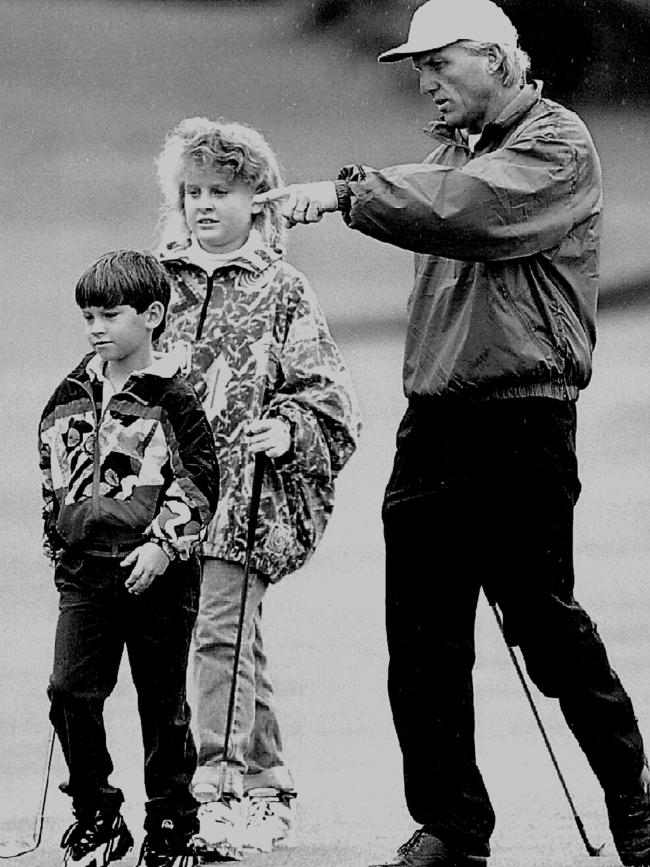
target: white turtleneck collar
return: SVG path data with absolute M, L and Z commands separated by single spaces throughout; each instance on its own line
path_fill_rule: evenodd
M 191 238 L 191 242 L 185 253 L 186 257 L 193 263 L 202 268 L 206 273 L 210 274 L 222 267 L 242 258 L 249 260 L 252 254 L 259 250 L 263 243 L 260 233 L 256 229 L 252 228 L 245 243 L 235 250 L 224 253 L 213 253 L 202 248 L 193 234 Z

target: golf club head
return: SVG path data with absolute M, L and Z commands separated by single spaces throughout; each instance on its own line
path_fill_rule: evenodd
M 29 840 L 26 839 L 20 840 L 0 841 L 0 858 L 14 858 L 30 852 L 37 848 L 38 842 L 32 839 Z

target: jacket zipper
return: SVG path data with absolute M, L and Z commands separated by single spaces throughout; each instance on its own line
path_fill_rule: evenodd
M 101 417 L 97 410 L 97 407 L 92 389 L 86 383 L 68 376 L 68 380 L 76 384 L 88 395 L 92 407 L 95 425 L 93 448 L 93 473 L 92 496 L 92 512 L 95 519 L 99 519 L 99 492 L 100 470 L 99 437 L 99 433 L 101 422 L 105 414 L 106 409 L 115 395 L 113 394 L 102 412 Z M 130 397 L 145 405 L 147 402 L 132 392 L 128 392 Z M 127 393 L 123 391 L 117 393 Z
M 201 337 L 213 289 L 214 281 L 214 273 L 207 275 L 206 294 L 204 302 L 201 311 L 195 337 L 195 341 Z
M 92 512 L 95 519 L 99 519 L 99 495 L 98 491 L 99 485 L 100 466 L 99 459 L 99 435 L 100 419 L 92 389 L 84 383 L 73 378 L 69 378 L 70 381 L 80 386 L 89 397 L 93 412 L 95 427 L 93 447 L 93 475 L 92 498 Z

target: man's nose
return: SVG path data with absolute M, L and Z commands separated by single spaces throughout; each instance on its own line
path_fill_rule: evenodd
M 435 93 L 439 85 L 437 80 L 434 75 L 425 71 L 424 70 L 420 77 L 419 85 L 421 94 L 424 95 L 431 93 Z

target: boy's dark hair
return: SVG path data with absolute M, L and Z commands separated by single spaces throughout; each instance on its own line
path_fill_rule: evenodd
M 153 332 L 152 338 L 155 342 L 164 331 L 171 290 L 170 280 L 166 272 L 153 255 L 133 250 L 119 250 L 104 254 L 81 275 L 75 289 L 75 300 L 78 306 L 83 309 L 91 306 L 109 308 L 124 305 L 132 306 L 138 313 L 142 313 L 155 301 L 162 303 L 166 314 L 159 326 Z

